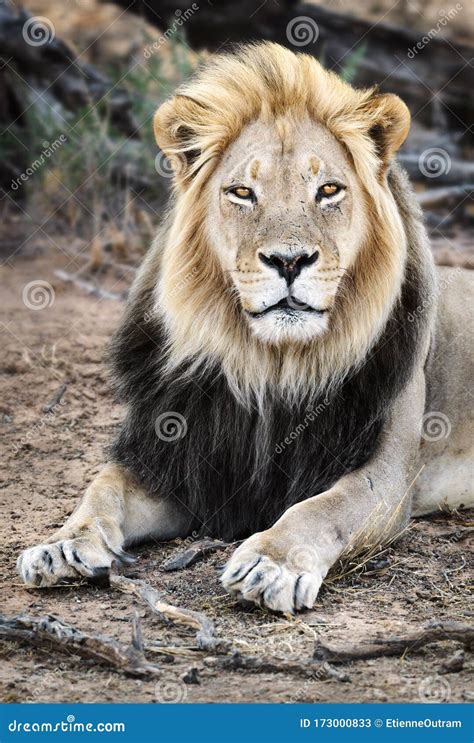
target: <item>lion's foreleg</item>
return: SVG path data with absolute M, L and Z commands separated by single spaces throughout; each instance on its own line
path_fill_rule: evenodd
M 420 371 L 407 389 L 397 399 L 391 411 L 390 419 L 382 433 L 378 451 L 365 466 L 344 476 L 330 490 L 292 506 L 270 529 L 253 535 L 235 551 L 222 577 L 222 581 L 227 590 L 247 600 L 261 602 L 272 610 L 285 611 L 312 607 L 322 582 L 329 570 L 344 553 L 365 549 L 370 550 L 385 543 L 402 529 L 410 513 L 411 495 L 410 485 L 416 476 L 419 443 L 424 402 L 424 376 Z
M 18 559 L 18 569 L 24 581 L 29 585 L 50 586 L 65 579 L 75 577 L 79 574 L 88 578 L 100 576 L 108 571 L 114 559 L 128 559 L 123 547 L 150 537 L 163 541 L 186 533 L 189 520 L 179 513 L 173 503 L 148 496 L 125 468 L 115 464 L 107 464 L 89 486 L 81 502 L 62 527 L 45 543 L 25 550 Z

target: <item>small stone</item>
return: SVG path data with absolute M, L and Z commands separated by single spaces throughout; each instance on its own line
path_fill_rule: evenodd
M 464 665 L 465 654 L 463 649 L 459 649 L 449 658 L 441 664 L 439 671 L 440 674 L 452 673 L 456 673 L 462 670 Z
M 201 681 L 199 677 L 199 671 L 197 667 L 193 667 L 182 677 L 184 683 L 189 684 L 196 684 L 200 685 Z

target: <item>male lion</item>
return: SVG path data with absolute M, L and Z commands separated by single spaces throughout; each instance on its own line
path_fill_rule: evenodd
M 470 276 L 460 269 L 435 271 L 418 206 L 406 176 L 393 159 L 409 130 L 409 111 L 400 99 L 371 90 L 355 90 L 308 55 L 296 54 L 275 44 L 257 44 L 215 58 L 156 112 L 155 127 L 158 143 L 173 165 L 175 192 L 171 210 L 132 287 L 125 316 L 113 343 L 113 369 L 128 414 L 111 452 L 111 460 L 88 488 L 81 504 L 49 542 L 26 550 L 19 558 L 18 568 L 27 585 L 49 586 L 78 575 L 92 577 L 105 572 L 116 557 L 127 559 L 124 547 L 149 538 L 165 540 L 199 531 L 230 539 L 248 537 L 234 553 L 221 578 L 225 588 L 237 596 L 285 612 L 312 606 L 326 573 L 344 552 L 385 542 L 399 532 L 410 515 L 426 514 L 441 507 L 460 508 L 474 503 L 469 476 L 469 434 L 466 403 L 470 372 L 466 361 Z

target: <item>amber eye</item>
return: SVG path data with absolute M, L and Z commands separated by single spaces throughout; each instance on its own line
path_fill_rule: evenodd
M 237 200 L 255 203 L 256 199 L 255 195 L 252 189 L 244 186 L 238 186 L 227 189 L 226 193 L 233 201 L 232 197 L 235 197 L 235 200 L 238 204 Z
M 232 190 L 234 194 L 240 198 L 245 199 L 251 198 L 252 194 L 252 190 L 250 188 L 244 187 L 238 187 Z
M 323 185 L 320 189 L 320 191 L 321 195 L 330 196 L 331 196 L 337 193 L 341 190 L 341 187 L 336 184 L 332 183 L 331 183 Z

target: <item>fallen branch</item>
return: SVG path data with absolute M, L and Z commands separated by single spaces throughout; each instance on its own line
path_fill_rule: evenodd
M 458 641 L 468 648 L 474 647 L 474 626 L 465 623 L 453 622 L 432 622 L 424 628 L 410 633 L 404 636 L 382 637 L 376 637 L 372 639 L 363 641 L 359 644 L 336 646 L 325 644 L 320 639 L 316 642 L 313 656 L 315 660 L 339 663 L 355 660 L 360 660 L 385 656 L 400 656 L 407 652 L 417 652 L 424 646 L 430 643 L 446 640 Z
M 417 194 L 417 198 L 418 202 L 422 208 L 426 209 L 444 207 L 452 207 L 469 199 L 470 195 L 474 192 L 474 184 L 466 184 L 464 185 L 454 186 L 443 188 L 439 188 L 429 189 L 423 192 Z
M 244 655 L 236 652 L 229 657 L 208 659 L 206 665 L 229 671 L 242 670 L 261 673 L 282 673 L 317 680 L 327 680 L 332 679 L 341 682 L 351 682 L 350 677 L 331 666 L 326 662 L 316 664 L 314 660 L 302 661 L 288 661 L 274 657 Z
M 134 619 L 132 645 L 126 647 L 113 638 L 107 636 L 91 635 L 83 633 L 75 627 L 64 623 L 59 619 L 51 615 L 38 618 L 24 615 L 10 618 L 0 615 L 0 640 L 25 643 L 31 646 L 77 655 L 83 658 L 90 659 L 130 675 L 137 676 L 157 676 L 160 672 L 158 667 L 147 662 L 136 639 L 141 636 L 137 624 L 137 618 Z
M 181 625 L 197 630 L 196 638 L 199 649 L 219 653 L 229 651 L 230 642 L 215 637 L 215 630 L 213 622 L 202 613 L 174 606 L 162 600 L 162 594 L 145 581 L 127 578 L 119 573 L 114 563 L 110 572 L 110 585 L 125 593 L 133 595 L 145 603 L 160 620 L 167 623 L 171 622 L 176 625 Z
M 166 572 L 181 570 L 190 566 L 205 556 L 220 549 L 224 549 L 230 545 L 219 540 L 203 539 L 193 543 L 190 547 L 167 560 L 162 564 L 161 569 Z
M 467 189 L 474 180 L 474 164 L 457 159 L 451 159 L 447 153 L 443 154 L 443 149 L 440 148 L 441 155 L 439 160 L 434 162 L 434 167 L 439 169 L 431 172 L 425 168 L 429 163 L 429 156 L 426 163 L 423 162 L 423 153 L 418 154 L 408 153 L 398 153 L 397 159 L 407 171 L 410 177 L 416 181 L 423 181 L 431 183 L 435 177 L 437 185 L 451 185 L 458 186 L 465 183 Z M 426 154 L 429 155 L 429 149 Z

